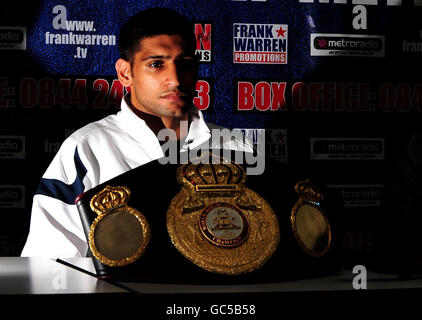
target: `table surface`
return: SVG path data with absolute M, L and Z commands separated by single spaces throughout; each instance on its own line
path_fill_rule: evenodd
M 193 293 L 220 293 L 224 294 L 237 293 L 287 293 L 292 292 L 310 293 L 315 292 L 354 291 L 353 282 L 353 278 L 358 274 L 353 274 L 352 270 L 341 270 L 338 274 L 308 279 L 279 282 L 270 283 L 248 284 L 224 285 L 199 285 L 146 283 L 128 282 L 118 282 L 118 284 L 127 289 L 146 294 L 170 294 Z M 396 275 L 384 274 L 368 271 L 367 274 L 367 285 L 365 289 L 370 290 L 420 289 L 422 289 L 422 278 L 407 280 L 399 280 Z
M 121 293 L 128 291 L 119 287 L 98 279 L 86 273 L 67 266 L 52 259 L 43 258 L 0 257 L 0 294 L 4 295 L 63 294 L 80 294 L 103 293 Z M 78 259 L 78 264 L 81 268 L 92 271 L 90 259 Z
M 132 292 L 146 294 L 227 293 L 254 293 L 311 292 L 346 291 L 353 291 L 353 279 L 358 275 L 349 270 L 343 270 L 335 275 L 301 280 L 255 284 L 217 285 L 167 284 L 132 282 L 120 282 L 112 283 L 96 278 L 91 258 L 64 259 L 60 262 L 51 259 L 39 258 L 0 257 L 0 294 L 72 294 L 101 293 L 119 293 Z M 367 275 L 367 290 L 421 289 L 422 289 L 422 277 L 415 277 L 410 280 L 399 280 L 396 275 L 379 273 L 368 270 Z

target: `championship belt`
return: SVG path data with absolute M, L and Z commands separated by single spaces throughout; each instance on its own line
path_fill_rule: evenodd
M 103 190 L 93 196 L 90 202 L 91 209 L 98 214 L 91 225 L 88 236 L 90 249 L 95 258 L 105 265 L 115 267 L 125 266 L 134 262 L 143 254 L 148 244 L 150 237 L 150 227 L 145 217 L 137 210 L 127 205 L 131 191 L 126 187 L 122 186 L 114 187 L 106 186 Z
M 323 198 L 322 194 L 318 187 L 311 183 L 309 179 L 297 182 L 295 186 L 295 190 L 299 197 L 298 201 L 296 203 L 292 208 L 290 217 L 293 233 L 300 247 L 309 255 L 315 257 L 321 257 L 330 249 L 332 236 L 330 224 L 324 212 L 321 208 L 320 203 Z
M 208 271 L 220 274 L 235 275 L 248 273 L 258 269 L 272 256 L 278 246 L 280 237 L 278 220 L 272 209 L 265 199 L 245 186 L 246 174 L 241 166 L 216 156 L 210 152 L 201 159 L 208 157 L 208 161 L 192 161 L 179 167 L 176 174 L 178 182 L 183 186 L 172 200 L 167 212 L 167 230 L 173 244 L 181 254 L 198 266 Z

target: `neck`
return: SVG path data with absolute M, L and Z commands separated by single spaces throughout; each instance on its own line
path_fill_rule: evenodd
M 182 121 L 190 123 L 189 114 L 187 113 L 182 117 L 179 118 L 163 117 L 156 116 L 148 113 L 143 112 L 134 107 L 130 102 L 129 105 L 131 109 L 137 116 L 145 121 L 149 128 L 153 131 L 155 135 L 158 135 L 159 131 L 163 129 L 169 129 L 175 132 L 178 141 L 187 135 L 188 131 L 186 126 L 181 124 Z
M 176 133 L 177 139 L 178 140 L 179 140 L 183 138 L 187 135 L 188 131 L 186 125 L 182 125 L 182 121 L 186 122 L 184 123 L 186 124 L 189 120 L 189 116 L 187 113 L 184 117 L 180 118 L 173 118 L 163 117 L 159 118 L 164 128 L 172 130 Z

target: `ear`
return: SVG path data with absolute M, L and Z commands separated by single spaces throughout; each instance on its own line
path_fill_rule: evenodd
M 116 61 L 115 67 L 117 74 L 117 76 L 121 84 L 126 87 L 129 87 L 131 83 L 131 67 L 129 62 L 121 58 Z

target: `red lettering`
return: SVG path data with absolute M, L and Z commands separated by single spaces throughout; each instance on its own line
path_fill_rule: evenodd
M 345 102 L 345 110 L 348 111 L 354 111 L 356 110 L 358 105 L 358 100 L 357 102 L 356 97 L 358 94 L 357 85 L 354 83 L 346 83 L 344 88 Z
M 55 86 L 54 80 L 50 78 L 42 78 L 39 83 L 39 106 L 43 108 L 50 108 L 54 105 L 55 101 L 55 96 L 54 92 Z
M 359 110 L 362 111 L 370 111 L 370 105 L 368 104 L 369 94 L 369 84 L 367 83 L 360 83 L 359 86 Z
M 0 78 L 0 107 L 4 107 L 8 105 L 7 100 L 4 100 L 3 97 L 6 96 L 7 92 L 6 87 L 7 89 L 8 79 L 6 78 Z
M 105 97 L 106 97 L 109 90 L 109 84 L 107 80 L 103 79 L 98 79 L 94 81 L 93 86 L 93 90 L 98 91 L 98 93 L 96 96 L 92 105 L 92 108 L 97 109 L 104 109 L 108 106 L 106 100 L 105 102 Z
M 369 233 L 364 233 L 362 234 L 361 235 L 361 246 L 363 251 L 367 251 L 371 249 L 373 240 L 373 234 Z
M 36 106 L 37 102 L 37 83 L 35 79 L 31 78 L 23 78 L 21 82 L 20 98 L 20 102 L 23 107 L 28 108 L 32 108 Z
M 394 88 L 392 84 L 390 83 L 385 83 L 380 87 L 379 92 L 379 101 L 381 109 L 381 110 L 386 111 L 392 111 L 394 108 Z
M 336 100 L 335 101 L 335 111 L 342 111 L 344 108 L 344 101 L 343 88 L 343 84 L 341 83 L 335 83 Z
M 334 93 L 337 91 L 333 90 L 335 89 L 335 84 L 333 83 L 325 83 L 323 87 L 322 88 L 322 97 L 321 109 L 324 111 L 330 111 L 332 106 L 333 101 L 335 101 L 335 99 L 336 95 Z
M 296 82 L 292 87 L 292 104 L 295 110 L 299 111 L 303 111 L 307 109 L 308 103 L 308 87 L 306 83 L 300 82 Z
M 257 109 L 261 111 L 264 111 L 268 110 L 271 104 L 271 89 L 270 85 L 266 82 L 260 82 L 256 84 L 255 89 L 255 105 Z
M 278 82 L 271 82 L 272 94 L 273 92 L 272 98 L 271 109 L 272 111 L 281 110 L 285 110 L 286 108 L 285 93 L 286 87 L 286 83 L 284 82 L 276 83 Z
M 344 237 L 343 242 L 343 248 L 351 250 L 349 249 L 355 250 L 359 248 L 360 246 L 360 241 L 358 237 L 355 233 L 349 233 Z
M 71 80 L 69 79 L 60 79 L 59 81 L 57 90 L 55 98 L 55 103 L 57 104 L 61 104 L 62 107 L 67 108 L 70 106 L 71 99 L 70 96 L 71 84 Z
M 201 24 L 195 24 L 196 47 L 196 50 L 201 50 L 201 46 L 204 50 L 211 50 L 211 24 L 205 24 L 205 32 Z
M 205 110 L 209 107 L 210 103 L 210 85 L 207 81 L 203 80 L 199 80 L 196 84 L 197 97 L 193 98 L 193 102 L 196 107 L 201 110 Z
M 71 102 L 77 104 L 78 108 L 86 108 L 86 107 L 88 100 L 86 93 L 86 79 L 76 79 L 74 87 L 72 93 Z
M 310 107 L 310 111 L 317 111 L 318 109 L 319 102 L 321 99 L 321 92 L 322 84 L 320 83 L 311 83 L 310 86 L 311 102 Z
M 122 97 L 124 96 L 124 87 L 120 82 L 118 79 L 114 79 L 111 87 L 108 100 L 109 100 L 109 104 L 114 104 L 116 108 L 117 107 L 120 105 Z
M 247 82 L 238 82 L 238 98 L 237 96 L 238 104 L 238 110 L 252 110 L 254 106 L 254 96 L 253 98 L 254 91 L 254 87 L 251 83 Z
M 420 84 L 416 84 L 413 90 L 412 99 L 412 104 L 418 111 L 422 111 L 422 85 Z
M 410 107 L 410 94 L 411 96 L 410 88 L 408 84 L 400 84 L 396 86 L 396 106 L 398 111 L 404 112 L 409 111 Z

